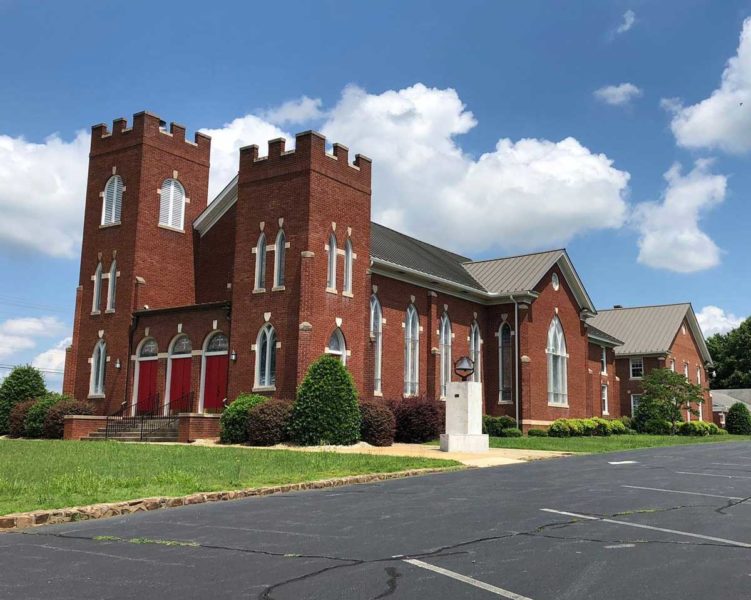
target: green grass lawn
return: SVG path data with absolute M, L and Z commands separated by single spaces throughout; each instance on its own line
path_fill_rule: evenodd
M 703 437 L 693 436 L 672 436 L 640 434 L 638 435 L 623 435 L 604 437 L 573 437 L 569 438 L 539 437 L 506 438 L 494 437 L 490 438 L 490 447 L 495 448 L 512 448 L 589 453 L 601 453 L 654 447 L 711 443 L 746 442 L 751 441 L 751 436 L 720 435 Z
M 457 462 L 435 459 L 313 452 L 135 444 L 126 444 L 111 442 L 91 443 L 44 440 L 0 440 L 0 515 L 31 510 L 66 507 L 155 496 L 179 496 L 199 492 L 239 489 L 311 481 L 335 477 L 373 473 L 386 473 L 412 469 L 457 466 Z

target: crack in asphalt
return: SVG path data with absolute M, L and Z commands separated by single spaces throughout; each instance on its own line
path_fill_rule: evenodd
M 746 497 L 739 500 L 729 500 L 724 506 L 714 509 L 719 514 L 727 516 L 726 511 L 734 507 L 745 503 L 751 500 L 751 496 Z

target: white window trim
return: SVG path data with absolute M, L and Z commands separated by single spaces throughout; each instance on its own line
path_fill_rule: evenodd
M 351 352 L 347 349 L 346 340 L 340 327 L 336 327 L 329 337 L 329 341 L 335 334 L 339 339 L 341 351 L 335 351 L 330 348 L 327 342 L 324 352 L 333 356 L 337 356 L 344 366 L 346 366 Z
M 601 407 L 603 415 L 609 415 L 609 392 L 607 384 L 601 384 Z
M 548 406 L 563 408 L 568 408 L 568 356 L 565 335 L 560 319 L 554 316 L 549 327 L 546 346 L 548 387 Z M 556 388 L 556 379 L 553 372 L 557 368 L 561 369 L 557 379 L 560 387 Z
M 370 335 L 374 345 L 374 381 L 374 395 L 382 394 L 382 337 L 383 317 L 382 308 L 377 296 L 372 295 L 370 302 Z
M 644 358 L 640 356 L 634 357 L 629 357 L 629 378 L 632 380 L 639 380 L 643 379 L 644 373 Z M 641 360 L 641 368 L 642 376 L 633 376 L 634 365 L 635 360 Z
M 89 393 L 89 398 L 105 398 L 105 382 L 106 358 L 106 342 L 99 340 L 96 344 L 92 354 L 91 365 Z
M 474 371 L 470 379 L 475 382 L 481 382 L 482 380 L 481 366 L 482 360 L 482 339 L 478 323 L 473 320 L 470 329 L 469 343 L 470 357 L 473 361 Z
M 603 375 L 607 375 L 607 350 L 605 346 L 601 346 L 601 356 L 600 360 L 601 366 L 601 374 Z
M 635 413 L 634 397 L 638 397 L 640 401 L 641 399 L 642 394 L 631 394 L 630 396 L 631 412 L 631 416 L 633 417 Z
M 106 312 L 111 313 L 115 312 L 116 304 L 116 294 L 117 280 L 118 276 L 116 260 L 113 260 L 108 276 L 107 303 Z
M 440 398 L 445 399 L 447 392 L 448 385 L 451 381 L 452 363 L 452 328 L 450 319 L 448 313 L 445 311 L 441 317 L 439 334 L 440 362 Z
M 411 303 L 407 309 L 404 326 L 405 328 L 405 355 L 403 397 L 413 397 L 419 395 L 419 374 L 420 352 L 420 337 L 419 314 L 415 306 Z
M 269 383 L 273 374 L 274 382 L 277 373 L 271 373 L 271 362 L 272 354 L 276 355 L 276 351 L 279 346 L 276 337 L 276 330 L 270 323 L 266 323 L 259 331 L 256 342 L 255 349 L 255 377 L 254 390 L 272 391 L 276 389 L 275 383 Z M 262 342 L 265 336 L 267 339 L 266 364 L 266 373 L 261 374 L 261 354 Z M 266 383 L 262 383 L 262 375 L 265 375 Z M 273 334 L 273 338 L 269 338 Z
M 103 266 L 101 260 L 98 264 L 93 277 L 94 285 L 92 304 L 92 314 L 100 314 L 101 310 L 101 298 L 103 274 Z
M 189 202 L 184 187 L 178 179 L 172 177 L 164 180 L 158 192 L 160 199 L 160 203 L 159 220 L 158 225 L 162 228 L 178 232 L 184 233 L 185 209 L 185 205 Z M 167 222 L 161 221 L 161 205 L 163 201 L 167 202 Z M 179 227 L 172 224 L 174 217 L 174 209 L 179 206 L 180 213 L 180 222 Z M 165 201 L 162 197 L 165 187 L 169 182 L 170 198 Z M 182 200 L 175 200 L 175 190 L 179 190 L 182 195 Z
M 503 389 L 505 386 L 503 371 L 503 364 L 506 357 L 503 348 L 503 336 L 504 328 L 508 330 L 509 334 L 509 360 L 513 359 L 513 346 L 511 338 L 511 328 L 509 324 L 505 322 L 500 325 L 498 332 L 498 338 L 499 362 L 498 366 L 499 370 L 499 380 L 498 403 L 508 405 L 513 404 L 513 374 L 511 377 L 511 392 L 512 398 L 508 400 L 503 400 Z
M 274 259 L 274 275 L 272 291 L 277 291 L 284 290 L 285 279 L 286 275 L 286 249 L 290 247 L 290 245 L 286 240 L 286 235 L 283 229 L 280 229 L 278 233 L 274 246 L 274 250 L 275 254 Z M 282 271 L 284 273 L 284 277 L 279 278 Z
M 343 295 L 352 296 L 352 283 L 353 265 L 354 255 L 351 240 L 347 237 L 344 250 L 344 267 L 343 290 Z
M 326 248 L 328 253 L 327 272 L 327 277 L 326 292 L 337 293 L 337 261 L 338 249 L 336 237 L 334 233 L 331 233 L 329 237 L 329 242 Z
M 122 198 L 125 188 L 122 177 L 114 173 L 108 180 L 101 195 L 102 197 L 102 210 L 100 223 L 100 227 L 109 227 L 121 224 Z M 113 194 L 111 211 L 112 219 L 108 221 L 106 218 L 108 199 L 108 190 L 111 184 L 115 185 L 118 180 L 120 183 L 119 195 L 116 189 Z M 120 214 L 116 214 L 118 206 L 120 210 Z
M 253 293 L 257 292 L 266 291 L 265 285 L 266 263 L 266 235 L 261 231 L 255 249 L 256 258 L 255 271 L 254 288 Z

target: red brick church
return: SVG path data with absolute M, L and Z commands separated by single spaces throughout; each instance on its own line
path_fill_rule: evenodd
M 101 414 L 216 413 L 243 391 L 291 399 L 309 364 L 325 352 L 339 357 L 352 374 L 361 398 L 442 397 L 458 356 L 469 355 L 477 364 L 473 377 L 483 382 L 486 413 L 514 415 L 525 428 L 547 425 L 556 418 L 630 414 L 631 406 L 617 362 L 632 358 L 615 354 L 632 329 L 619 336 L 593 325 L 597 312 L 565 249 L 477 262 L 371 222 L 371 160 L 358 154 L 351 161 L 346 147 L 335 143 L 328 153 L 324 136 L 312 131 L 297 134 L 294 150 L 287 150 L 283 139 L 269 141 L 269 156 L 260 156 L 256 144 L 240 148 L 238 174 L 214 200 L 208 203 L 210 138 L 198 132 L 192 141 L 185 138 L 185 128 L 142 111 L 128 124 L 124 118 L 92 129 L 79 285 L 77 289 L 73 341 L 66 357 L 64 392 L 93 402 Z M 690 304 L 679 324 L 689 326 L 698 378 L 711 361 Z M 670 356 L 669 347 L 648 358 L 658 365 Z

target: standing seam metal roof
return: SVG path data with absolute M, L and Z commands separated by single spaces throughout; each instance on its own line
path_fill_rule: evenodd
M 563 250 L 554 250 L 526 255 L 465 263 L 464 266 L 471 275 L 486 289 L 492 293 L 505 294 L 532 290 L 549 269 L 564 255 Z

